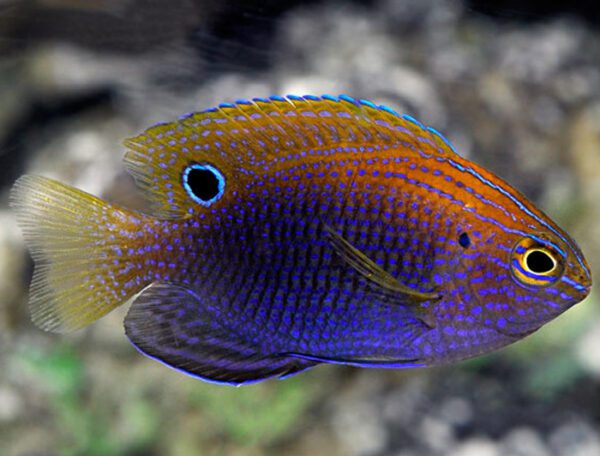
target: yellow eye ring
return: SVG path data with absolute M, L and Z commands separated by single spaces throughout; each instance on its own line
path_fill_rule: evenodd
M 549 286 L 562 276 L 564 269 L 565 260 L 561 253 L 560 248 L 551 241 L 538 237 L 524 237 L 518 241 L 511 253 L 510 260 L 511 271 L 514 278 L 520 283 L 525 286 L 542 287 Z

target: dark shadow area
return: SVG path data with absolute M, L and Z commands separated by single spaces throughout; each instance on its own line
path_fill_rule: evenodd
M 512 0 L 496 0 L 492 1 L 482 0 L 467 0 L 466 3 L 469 8 L 478 13 L 484 14 L 500 21 L 525 23 L 532 22 L 536 22 L 559 16 L 568 15 L 576 16 L 585 21 L 595 26 L 600 25 L 600 6 L 598 2 L 593 0 L 580 0 L 569 2 L 556 2 L 541 0 L 530 0 L 526 1 Z
M 54 98 L 42 98 L 34 97 L 27 101 L 27 109 L 18 117 L 14 118 L 7 129 L 8 133 L 4 138 L 0 138 L 0 188 L 11 185 L 19 175 L 24 173 L 25 164 L 29 158 L 29 153 L 31 149 L 29 141 L 33 139 L 32 135 L 66 123 L 71 119 L 80 116 L 86 112 L 96 109 L 109 107 L 114 100 L 115 92 L 109 87 L 100 87 L 80 94 L 67 94 Z

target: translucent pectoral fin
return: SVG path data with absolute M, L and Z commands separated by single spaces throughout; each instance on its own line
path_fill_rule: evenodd
M 411 301 L 417 303 L 440 299 L 440 294 L 433 292 L 420 292 L 400 282 L 394 277 L 375 263 L 362 252 L 352 245 L 342 236 L 336 232 L 331 227 L 326 226 L 332 245 L 341 258 L 367 279 L 374 283 L 386 291 L 402 295 Z
M 379 292 L 385 296 L 390 303 L 409 306 L 413 311 L 416 317 L 428 328 L 434 328 L 436 324 L 435 317 L 432 313 L 432 301 L 437 301 L 442 296 L 435 292 L 420 292 L 402 283 L 382 268 L 330 227 L 326 225 L 325 228 L 329 236 L 332 245 L 340 257 L 350 266 L 376 286 Z
M 286 377 L 314 366 L 317 362 L 261 352 L 259 348 L 250 344 L 215 320 L 215 315 L 208 311 L 197 295 L 192 291 L 172 284 L 162 283 L 155 283 L 143 291 L 133 303 L 125 320 L 126 333 L 132 343 L 144 354 L 184 373 L 208 381 L 236 385 L 255 382 L 274 377 Z

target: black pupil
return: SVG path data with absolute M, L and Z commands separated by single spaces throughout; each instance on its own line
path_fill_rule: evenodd
M 192 168 L 187 175 L 187 182 L 191 190 L 196 197 L 204 201 L 209 201 L 215 197 L 219 192 L 219 181 L 212 171 L 205 169 Z
M 552 270 L 554 266 L 554 262 L 550 256 L 544 252 L 537 250 L 532 252 L 528 255 L 526 260 L 527 266 L 532 272 L 537 273 L 546 273 Z
M 459 243 L 463 248 L 467 248 L 469 247 L 471 242 L 468 234 L 466 233 L 462 233 L 459 237 Z

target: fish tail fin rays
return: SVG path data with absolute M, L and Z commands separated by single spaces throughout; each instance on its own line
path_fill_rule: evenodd
M 96 320 L 126 301 L 144 286 L 129 258 L 124 258 L 124 251 L 131 247 L 141 232 L 140 227 L 145 216 L 119 208 L 89 194 L 45 177 L 25 175 L 15 182 L 10 194 L 10 205 L 16 211 L 18 224 L 22 230 L 35 263 L 34 273 L 30 289 L 29 304 L 33 322 L 42 329 L 55 332 L 67 332 L 82 328 Z
M 127 336 L 136 348 L 147 356 L 188 375 L 207 381 L 238 386 L 244 384 L 252 383 L 274 377 L 285 378 L 314 366 L 318 362 L 311 360 L 307 360 L 264 353 L 219 323 L 214 314 L 203 304 L 195 293 L 187 289 L 167 283 L 154 283 L 140 294 L 133 303 L 125 320 L 125 328 Z

